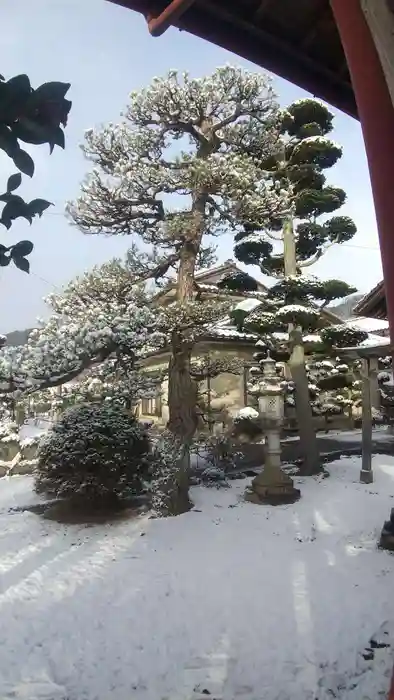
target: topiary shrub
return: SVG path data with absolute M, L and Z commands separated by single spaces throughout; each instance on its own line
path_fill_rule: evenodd
M 37 467 L 35 475 L 35 487 L 37 492 L 43 492 L 61 498 L 68 498 L 85 502 L 89 501 L 94 505 L 116 502 L 123 497 L 140 492 L 144 478 L 148 476 L 150 441 L 146 429 L 122 407 L 111 404 L 88 404 L 70 408 L 64 412 L 57 423 L 53 425 L 39 445 L 37 456 Z
M 263 419 L 257 411 L 251 407 L 246 407 L 239 410 L 237 415 L 234 418 L 232 433 L 232 436 L 242 442 L 248 441 L 250 442 L 258 440 L 262 437 L 264 432 L 263 427 Z

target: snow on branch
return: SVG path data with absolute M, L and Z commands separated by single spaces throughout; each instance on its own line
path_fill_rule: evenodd
M 165 240 L 182 243 L 186 226 L 166 232 L 171 219 L 191 210 L 195 192 L 204 193 L 205 201 L 204 209 L 205 233 L 220 235 L 224 227 L 235 228 L 239 219 L 234 205 L 245 197 L 245 206 L 252 206 L 249 193 L 255 190 L 255 183 L 262 181 L 262 172 L 254 148 L 265 155 L 272 152 L 279 135 L 279 108 L 268 75 L 251 73 L 240 68 L 225 66 L 215 70 L 212 75 L 199 79 L 172 71 L 162 78 L 155 78 L 147 88 L 131 93 L 129 104 L 119 124 L 111 123 L 98 130 L 90 129 L 85 133 L 83 152 L 96 165 L 82 187 L 80 197 L 68 205 L 68 211 L 73 221 L 86 233 L 137 234 L 146 242 L 157 243 Z M 172 195 L 180 197 L 177 211 L 172 206 Z M 254 209 L 258 206 L 255 196 Z
M 5 394 L 20 391 L 32 392 L 40 389 L 58 386 L 76 378 L 84 371 L 115 356 L 119 364 L 125 356 L 131 369 L 140 356 L 154 348 L 160 347 L 164 342 L 163 333 L 157 330 L 155 313 L 149 306 L 140 288 L 127 279 L 127 271 L 123 269 L 123 276 L 115 274 L 122 271 L 120 263 L 115 261 L 87 274 L 69 285 L 62 294 L 52 295 L 47 300 L 54 310 L 53 315 L 43 326 L 31 332 L 27 345 L 15 348 L 5 346 L 0 352 L 0 392 Z

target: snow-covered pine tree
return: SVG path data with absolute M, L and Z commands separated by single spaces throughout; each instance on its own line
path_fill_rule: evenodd
M 266 157 L 261 153 L 260 165 L 265 174 L 265 188 L 270 187 L 272 194 L 262 196 L 260 207 L 256 205 L 257 198 L 251 195 L 239 203 L 239 215 L 244 221 L 243 231 L 236 234 L 235 255 L 240 262 L 258 266 L 264 274 L 276 280 L 264 302 L 254 309 L 244 320 L 245 326 L 262 336 L 267 344 L 279 350 L 283 344 L 294 382 L 298 425 L 304 462 L 304 474 L 312 474 L 320 468 L 317 443 L 313 424 L 303 339 L 307 335 L 313 345 L 313 337 L 321 327 L 321 312 L 332 301 L 342 298 L 356 290 L 340 280 L 320 281 L 316 278 L 306 276 L 306 272 L 331 246 L 349 241 L 356 233 L 355 223 L 347 216 L 330 216 L 344 204 L 346 197 L 345 190 L 326 184 L 325 171 L 334 165 L 342 155 L 342 148 L 327 136 L 333 129 L 333 115 L 323 103 L 312 99 L 303 99 L 291 104 L 283 113 L 280 146 L 276 154 Z M 352 336 L 351 345 L 360 334 L 348 328 L 347 334 Z M 343 328 L 336 335 L 343 338 Z M 254 154 L 257 159 L 260 154 L 255 150 Z M 256 188 L 262 191 L 259 181 Z M 318 346 L 321 339 L 315 338 Z
M 123 122 L 87 132 L 83 149 L 95 166 L 78 199 L 69 205 L 68 210 L 75 224 L 86 234 L 135 234 L 156 258 L 156 264 L 147 264 L 146 275 L 157 281 L 172 271 L 176 278 L 176 300 L 168 310 L 168 322 L 172 323 L 169 371 L 169 429 L 187 443 L 192 437 L 198 424 L 197 389 L 190 372 L 191 355 L 195 337 L 191 329 L 213 321 L 220 314 L 210 304 L 202 305 L 202 295 L 195 281 L 195 272 L 199 261 L 207 251 L 207 237 L 217 237 L 238 227 L 238 215 L 235 204 L 254 191 L 254 183 L 259 178 L 260 164 L 256 163 L 254 151 L 266 158 L 273 152 L 278 135 L 278 107 L 269 78 L 262 73 L 254 74 L 239 68 L 225 66 L 214 71 L 212 75 L 198 79 L 172 71 L 165 78 L 155 78 L 150 86 L 131 95 Z
M 150 349 L 156 349 L 164 345 L 166 338 L 157 327 L 157 314 L 148 305 L 149 300 L 141 286 L 136 284 L 127 268 L 119 261 L 112 261 L 74 280 L 60 293 L 50 295 L 47 300 L 52 312 L 49 320 L 30 333 L 27 344 L 19 347 L 3 347 L 0 351 L 0 393 L 17 397 L 60 386 L 77 379 L 84 386 L 97 376 L 96 370 L 108 384 L 123 384 L 123 396 L 126 392 L 130 403 L 135 403 L 146 390 L 146 379 L 139 371 L 139 359 Z M 94 373 L 86 375 L 81 378 L 81 373 Z

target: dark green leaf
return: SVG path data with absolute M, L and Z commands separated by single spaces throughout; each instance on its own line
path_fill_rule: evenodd
M 0 254 L 3 254 L 9 250 L 10 249 L 5 246 L 1 244 L 0 245 Z
M 38 87 L 34 92 L 34 100 L 38 99 L 41 101 L 60 101 L 64 98 L 68 91 L 71 85 L 70 83 L 66 83 L 53 81 L 45 83 Z
M 0 83 L 1 92 L 0 109 L 0 118 L 1 122 L 12 126 L 15 122 L 26 111 L 27 105 L 31 92 L 31 88 L 29 78 L 25 75 L 18 75 L 6 82 Z
M 1 195 L 0 196 L 0 201 L 7 202 L 11 199 L 12 199 L 13 195 L 10 193 L 9 193 L 6 192 Z
M 19 149 L 19 147 L 16 136 L 12 133 L 10 129 L 4 124 L 0 124 L 0 147 L 9 157 L 13 157 L 15 151 Z
M 13 261 L 16 267 L 21 270 L 27 273 L 29 273 L 30 269 L 30 264 L 28 259 L 22 256 L 20 257 L 13 257 Z
M 41 218 L 42 214 L 48 207 L 54 205 L 46 200 L 37 198 L 33 200 L 27 204 L 28 211 L 31 216 L 37 215 Z
M 7 256 L 0 252 L 0 266 L 3 267 L 8 266 L 10 262 L 11 258 L 8 256 Z
M 15 190 L 19 187 L 22 181 L 22 177 L 20 173 L 17 173 L 12 175 L 8 178 L 7 187 L 7 193 L 13 192 Z
M 25 151 L 20 149 L 14 153 L 13 158 L 15 166 L 19 168 L 19 170 L 30 177 L 32 177 L 34 173 L 34 163 L 30 155 Z
M 8 203 L 11 202 L 26 204 L 21 196 L 13 194 L 14 193 L 8 192 L 10 193 L 4 193 L 4 194 L 0 196 L 0 201 L 3 201 Z
M 31 91 L 31 87 L 29 78 L 26 74 L 22 74 L 12 78 L 7 81 L 6 86 L 12 86 L 13 90 L 29 95 Z
M 13 220 L 19 217 L 23 217 L 30 221 L 31 220 L 31 216 L 27 205 L 21 197 L 14 196 L 11 201 L 7 202 L 3 209 L 2 214 L 1 220 L 3 224 L 8 228 L 7 222 L 10 222 L 10 226 Z
M 4 81 L 5 79 L 3 75 L 0 75 L 0 81 Z
M 34 120 L 27 117 L 21 117 L 18 122 L 13 127 L 13 132 L 17 138 L 27 143 L 35 145 L 40 145 L 46 143 L 48 140 L 48 126 L 36 123 Z
M 24 257 L 30 254 L 33 250 L 34 246 L 32 242 L 27 240 L 23 240 L 14 245 L 12 249 L 11 254 L 12 258 L 17 258 Z
M 38 145 L 46 143 L 50 143 L 52 153 L 55 144 L 63 148 L 65 145 L 65 138 L 62 129 L 58 126 L 48 123 L 38 123 L 28 118 L 23 118 L 13 127 L 13 131 L 16 137 L 23 141 L 34 145 Z
M 12 222 L 10 219 L 6 219 L 2 216 L 1 215 L 0 222 L 3 226 L 4 225 L 7 230 L 8 230 L 11 228 Z
M 67 118 L 72 106 L 72 101 L 68 100 L 64 100 L 64 112 L 63 117 L 61 122 L 65 128 L 66 124 L 67 126 Z
M 61 127 L 56 127 L 52 132 L 48 140 L 49 140 L 50 148 L 50 153 L 52 153 L 55 145 L 57 145 L 62 148 L 64 149 L 65 147 L 65 138 L 64 133 Z

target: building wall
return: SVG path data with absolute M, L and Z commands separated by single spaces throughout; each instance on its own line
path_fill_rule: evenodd
M 208 402 L 207 391 L 210 390 L 210 405 L 212 416 L 219 423 L 226 426 L 239 409 L 245 406 L 245 383 L 244 372 L 239 375 L 224 373 L 211 379 L 209 383 L 205 380 L 199 383 L 199 392 L 202 404 L 206 407 Z M 193 355 L 195 357 L 202 357 L 208 354 L 213 362 L 216 358 L 239 359 L 250 364 L 255 349 L 252 344 L 248 347 L 229 347 L 225 344 L 216 343 L 212 345 L 208 344 L 198 344 Z M 164 380 L 158 388 L 160 393 L 160 400 L 147 402 L 141 401 L 137 412 L 140 418 L 164 424 L 168 421 L 168 381 Z M 153 357 L 146 368 L 152 372 L 165 370 L 168 364 L 168 356 L 163 356 L 160 360 Z M 149 412 L 145 411 L 148 407 Z

